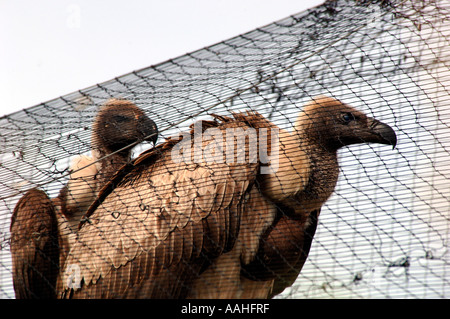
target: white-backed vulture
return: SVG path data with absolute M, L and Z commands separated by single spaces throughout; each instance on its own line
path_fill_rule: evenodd
M 92 128 L 91 145 L 92 157 L 82 156 L 76 157 L 72 162 L 71 168 L 73 172 L 67 186 L 60 190 L 59 196 L 62 200 L 61 211 L 69 223 L 72 232 L 76 232 L 81 218 L 97 195 L 102 186 L 109 181 L 116 171 L 131 160 L 131 147 L 142 141 L 157 142 L 158 130 L 154 121 L 147 117 L 143 111 L 130 101 L 122 99 L 109 99 L 100 109 L 94 120 Z
M 130 161 L 131 147 L 139 142 L 148 141 L 156 143 L 158 131 L 154 122 L 145 115 L 143 111 L 129 101 L 120 99 L 111 99 L 101 107 L 93 123 L 91 143 L 93 157 L 83 155 L 75 157 L 72 161 L 70 167 L 71 174 L 67 185 L 63 187 L 57 197 L 50 199 L 44 191 L 36 189 L 29 190 L 17 203 L 13 213 L 11 225 L 11 249 L 13 264 L 13 281 L 17 299 L 30 298 L 55 298 L 56 284 L 61 264 L 63 265 L 68 252 L 75 239 L 76 232 L 81 218 L 96 197 L 100 188 L 106 183 L 121 166 Z
M 279 129 L 257 112 L 235 113 L 231 117 L 214 115 L 213 121 L 201 121 L 193 125 L 191 131 L 173 138 L 142 154 L 130 164 L 123 167 L 102 190 L 94 204 L 89 208 L 78 232 L 78 239 L 71 249 L 62 274 L 63 286 L 60 297 L 67 298 L 266 298 L 290 285 L 299 272 L 308 254 L 321 206 L 333 192 L 338 176 L 337 150 L 343 146 L 358 143 L 396 144 L 396 136 L 392 128 L 332 98 L 320 97 L 305 106 L 295 123 L 293 133 Z M 266 145 L 267 157 L 262 153 L 252 154 L 252 145 Z M 231 143 L 227 136 L 233 132 Z

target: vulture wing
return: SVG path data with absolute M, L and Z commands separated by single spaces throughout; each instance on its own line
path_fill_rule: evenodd
M 72 248 L 65 265 L 65 270 L 62 275 L 62 297 L 85 298 L 182 298 L 187 296 L 194 280 L 218 257 L 232 250 L 243 227 L 254 237 L 252 249 L 256 250 L 258 239 L 273 219 L 272 215 L 250 222 L 253 209 L 262 198 L 253 186 L 260 166 L 258 160 L 253 163 L 224 160 L 214 156 L 224 154 L 225 144 L 224 138 L 228 129 L 237 129 L 245 135 L 246 129 L 269 123 L 260 114 L 250 113 L 246 116 L 234 114 L 234 118 L 216 116 L 216 121 L 202 121 L 201 132 L 203 138 L 199 146 L 194 125 L 190 133 L 178 138 L 170 139 L 140 156 L 131 164 L 125 165 L 103 189 L 96 202 L 88 211 L 78 233 L 78 239 Z M 200 161 L 196 152 L 210 150 L 211 159 L 204 151 Z M 175 151 L 182 155 L 184 160 L 173 160 Z M 233 151 L 244 151 L 249 157 L 249 141 L 243 149 Z M 240 221 L 247 221 L 243 226 Z
M 308 256 L 318 223 L 318 217 L 320 213 L 320 209 L 314 211 L 309 214 L 308 224 L 301 219 L 297 218 L 290 212 L 286 213 L 287 208 L 283 207 L 278 207 L 278 213 L 276 219 L 261 238 L 259 249 L 257 254 L 253 261 L 249 264 L 244 266 L 242 272 L 243 276 L 255 281 L 268 281 L 273 280 L 273 285 L 268 297 L 272 297 L 282 292 L 286 287 L 290 287 L 298 277 Z
M 297 278 L 303 267 L 307 259 L 317 227 L 320 208 L 309 214 L 309 223 L 306 227 L 294 219 L 283 216 L 273 228 L 273 232 L 268 235 L 268 244 L 272 243 L 271 247 L 275 247 L 275 240 L 281 240 L 282 235 L 287 244 L 283 245 L 284 251 L 277 252 L 278 256 L 278 262 L 285 259 L 288 263 L 282 263 L 274 266 L 277 270 L 277 275 L 274 281 L 274 285 L 271 294 L 272 297 L 282 292 L 286 287 L 290 287 Z
M 14 209 L 11 224 L 11 250 L 13 265 L 13 281 L 17 299 L 46 299 L 55 297 L 57 275 L 59 271 L 59 256 L 57 223 L 54 204 L 44 191 L 36 189 L 31 189 L 21 198 Z

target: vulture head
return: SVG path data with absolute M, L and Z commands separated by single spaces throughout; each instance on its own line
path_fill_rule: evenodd
M 138 143 L 146 141 L 156 143 L 158 132 L 157 126 L 143 111 L 130 101 L 112 98 L 102 105 L 96 116 L 93 124 L 91 141 L 92 157 L 79 156 L 74 159 L 70 168 L 72 172 L 67 186 L 61 190 L 63 212 L 66 216 L 72 229 L 77 229 L 80 218 L 94 200 L 102 186 L 109 180 L 120 167 L 128 162 L 131 156 L 131 148 Z
M 308 137 L 315 140 L 315 144 L 319 144 L 330 150 L 335 150 L 347 145 L 362 143 L 379 143 L 395 146 L 397 142 L 396 134 L 390 126 L 375 119 L 367 116 L 363 113 L 333 98 L 327 97 L 318 97 L 305 106 L 295 125 L 296 129 L 302 132 L 302 137 Z
M 158 134 L 158 130 L 154 121 L 147 117 L 144 112 L 131 102 L 123 99 L 110 99 L 100 109 L 93 123 L 92 149 L 101 149 L 104 155 L 117 151 L 140 142 L 146 141 L 156 143 Z M 129 148 L 123 151 L 129 153 Z

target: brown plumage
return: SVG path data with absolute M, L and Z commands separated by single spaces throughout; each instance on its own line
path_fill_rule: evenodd
M 67 186 L 62 189 L 60 193 L 63 202 L 62 213 L 68 221 L 72 232 L 76 232 L 81 218 L 97 195 L 102 186 L 109 181 L 116 171 L 131 160 L 131 148 L 141 142 L 146 141 L 156 143 L 158 135 L 158 130 L 154 121 L 147 117 L 143 111 L 130 101 L 122 99 L 109 99 L 100 109 L 94 120 L 92 128 L 91 145 L 92 157 L 81 156 L 74 159 L 71 166 L 73 172 Z
M 255 112 L 233 114 L 233 117 L 214 116 L 214 121 L 202 121 L 203 139 L 196 145 L 195 124 L 190 132 L 161 144 L 154 149 L 142 154 L 131 164 L 123 167 L 103 189 L 95 203 L 89 209 L 78 233 L 78 240 L 72 248 L 62 275 L 64 287 L 60 296 L 67 298 L 266 298 L 290 285 L 297 276 L 307 257 L 321 207 L 334 190 L 338 175 L 337 149 L 345 145 L 369 142 L 396 145 L 395 134 L 391 128 L 336 100 L 324 97 L 315 100 L 306 106 L 296 122 L 293 133 L 280 130 L 277 139 L 276 126 Z M 252 141 L 237 150 L 245 153 L 247 161 L 232 160 L 220 161 L 220 156 L 214 161 L 205 157 L 196 158 L 195 150 L 229 151 L 223 139 L 229 129 L 244 129 L 237 135 L 240 139 L 251 129 L 257 129 L 257 143 L 262 141 L 262 129 L 267 129 L 270 165 L 259 157 L 250 162 Z M 277 163 L 278 170 L 262 174 L 262 169 Z M 185 160 L 179 161 L 173 155 L 181 150 Z M 75 280 L 71 271 L 75 267 L 79 270 Z M 280 151 L 274 153 L 274 140 Z
M 309 172 L 307 176 L 308 182 L 302 190 L 291 194 L 287 200 L 282 196 L 270 196 L 277 207 L 277 215 L 274 221 L 261 238 L 259 250 L 254 260 L 243 268 L 243 277 L 264 282 L 273 280 L 272 291 L 268 291 L 267 296 L 273 296 L 280 293 L 287 287 L 291 286 L 300 272 L 307 258 L 316 229 L 321 208 L 334 190 L 338 178 L 339 168 L 337 150 L 343 146 L 361 143 L 381 143 L 395 146 L 397 142 L 395 132 L 387 125 L 367 116 L 335 99 L 324 97 L 318 97 L 306 105 L 296 121 L 293 134 L 298 137 L 300 147 L 307 155 Z M 289 174 L 292 169 L 280 169 L 279 173 Z M 283 187 L 281 182 L 277 188 Z
M 54 206 L 52 202 L 44 192 L 36 189 L 32 189 L 25 194 L 19 201 L 14 209 L 10 227 L 11 235 L 12 271 L 14 281 L 13 282 L 17 299 L 33 299 L 37 298 L 48 299 L 55 298 L 55 284 L 59 269 L 59 249 L 57 233 L 57 223 Z
M 22 271 L 14 271 L 13 279 L 17 298 L 50 298 L 55 296 L 55 289 L 59 266 L 64 264 L 67 255 L 74 241 L 80 220 L 97 195 L 99 190 L 121 166 L 130 161 L 131 147 L 140 142 L 145 141 L 156 142 L 158 130 L 154 122 L 150 119 L 136 106 L 127 100 L 111 99 L 100 109 L 94 121 L 92 132 L 92 157 L 82 156 L 75 157 L 70 166 L 71 175 L 67 185 L 63 187 L 56 198 L 51 199 L 41 190 L 33 189 L 27 192 L 19 201 L 14 210 L 11 226 L 13 268 Z M 37 286 L 52 287 L 53 293 L 36 290 Z M 52 246 L 51 253 L 42 247 Z M 50 221 L 56 221 L 56 227 L 51 227 Z M 26 278 L 31 277 L 35 278 L 32 283 Z M 33 256 L 46 256 L 39 259 Z M 34 239 L 40 237 L 39 243 Z M 31 293 L 23 293 L 29 289 Z
M 71 272 L 63 273 L 63 282 L 66 286 L 62 296 L 78 298 L 166 298 L 186 296 L 194 279 L 215 259 L 235 247 L 238 233 L 244 236 L 242 216 L 245 207 L 246 197 L 258 190 L 253 187 L 259 164 L 237 163 L 231 164 L 223 163 L 173 162 L 172 150 L 184 142 L 189 150 L 196 139 L 172 138 L 138 157 L 132 164 L 125 167 L 104 189 L 95 205 L 89 209 L 86 220 L 78 233 L 78 240 L 72 248 L 65 266 L 68 270 L 79 267 L 81 281 L 71 284 L 75 286 L 81 285 L 81 289 L 70 289 Z M 219 116 L 217 121 L 203 121 L 202 129 L 214 128 L 222 132 L 228 128 L 247 128 L 250 124 L 246 120 L 257 122 L 265 119 L 261 117 L 239 117 L 237 119 Z M 261 234 L 266 226 L 261 218 L 260 223 L 252 223 L 253 232 Z M 259 240 L 255 236 L 247 241 L 257 245 Z M 203 141 L 203 147 L 209 145 L 208 141 Z M 253 235 L 249 228 L 247 237 Z

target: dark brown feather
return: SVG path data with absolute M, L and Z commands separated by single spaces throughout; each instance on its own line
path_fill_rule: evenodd
M 13 281 L 17 299 L 53 299 L 56 295 L 56 282 L 59 269 L 59 252 L 57 223 L 54 204 L 43 191 L 36 189 L 30 189 L 17 203 L 13 213 L 11 225 L 11 251 L 13 263 Z

